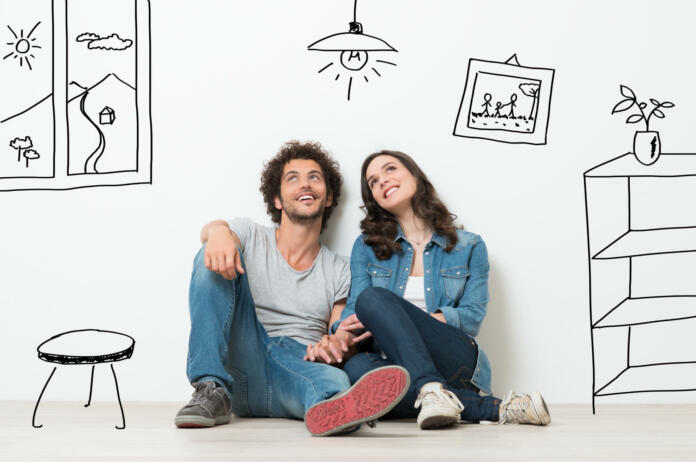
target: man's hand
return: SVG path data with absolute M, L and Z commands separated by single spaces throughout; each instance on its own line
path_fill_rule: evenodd
M 352 331 L 362 330 L 366 328 L 359 320 L 356 314 L 352 314 L 339 324 L 337 332 L 341 330 L 351 333 L 352 337 L 351 344 L 356 344 L 359 342 L 372 336 L 372 332 L 367 331 L 362 334 L 358 336 Z
M 237 236 L 231 231 L 226 223 L 222 222 L 221 224 L 211 224 L 207 230 L 207 242 L 204 256 L 206 268 L 221 275 L 226 279 L 234 279 L 237 275 L 245 272 L 242 265 L 240 255 L 237 246 L 241 244 Z
M 435 313 L 430 313 L 430 315 L 439 321 L 443 323 L 447 324 L 446 318 L 442 312 L 439 312 Z
M 355 348 L 350 348 L 349 345 L 352 334 L 345 332 L 337 332 L 336 334 L 328 335 L 324 335 L 320 341 L 315 345 L 311 344 L 307 345 L 306 355 L 304 356 L 304 360 L 329 364 L 341 363 L 346 360 L 355 353 Z

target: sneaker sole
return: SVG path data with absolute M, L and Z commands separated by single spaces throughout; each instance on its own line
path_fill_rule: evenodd
M 374 420 L 389 412 L 405 395 L 410 385 L 410 380 L 408 372 L 400 366 L 386 366 L 374 370 L 366 374 L 348 390 L 311 407 L 305 414 L 305 424 L 312 436 L 326 436 L 344 431 L 361 423 Z
M 418 422 L 419 428 L 423 430 L 430 429 L 434 429 L 443 427 L 450 426 L 460 423 L 461 420 L 459 415 L 455 416 L 438 414 L 439 415 L 433 415 L 423 418 L 423 421 Z
M 177 416 L 175 419 L 175 425 L 179 428 L 205 428 L 212 427 L 216 425 L 226 424 L 231 421 L 231 416 L 228 415 L 224 416 L 219 416 L 214 419 L 201 416 L 194 416 L 190 415 L 188 416 Z
M 547 405 L 539 392 L 534 392 L 530 394 L 531 400 L 531 404 L 538 419 L 540 423 L 537 425 L 546 425 L 550 424 L 551 420 Z

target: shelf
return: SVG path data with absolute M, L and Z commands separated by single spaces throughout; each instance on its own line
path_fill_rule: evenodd
M 696 296 L 672 296 L 668 297 L 647 297 L 626 299 L 592 326 L 596 328 L 619 327 L 680 320 L 691 318 L 696 318 Z
M 592 257 L 594 259 L 610 259 L 670 253 L 676 253 L 696 251 L 696 227 L 655 229 L 645 230 L 633 230 L 626 233 Z
M 662 154 L 654 164 L 647 166 L 640 163 L 631 152 L 599 165 L 589 170 L 584 174 L 586 178 L 636 177 L 671 177 L 696 176 L 696 154 Z
M 651 392 L 696 391 L 696 362 L 675 363 L 635 366 L 626 369 L 606 385 L 595 392 L 595 396 L 603 396 L 634 393 Z

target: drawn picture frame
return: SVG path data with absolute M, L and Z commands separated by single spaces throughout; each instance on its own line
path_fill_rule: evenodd
M 546 144 L 554 75 L 554 69 L 522 66 L 517 63 L 516 55 L 505 62 L 497 62 L 470 58 L 465 87 L 456 120 L 453 135 L 463 137 L 485 139 L 504 143 L 541 145 Z

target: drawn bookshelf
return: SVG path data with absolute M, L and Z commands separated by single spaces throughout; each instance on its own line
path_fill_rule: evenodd
M 659 259 L 693 255 L 696 261 L 696 218 L 678 212 L 674 203 L 653 204 L 649 207 L 642 205 L 646 195 L 636 194 L 634 190 L 675 190 L 673 183 L 679 182 L 680 200 L 674 202 L 690 203 L 689 197 L 696 197 L 696 154 L 663 154 L 655 164 L 648 166 L 640 164 L 630 152 L 592 168 L 584 173 L 584 185 L 589 277 L 589 301 L 592 356 L 592 409 L 595 414 L 595 400 L 599 397 L 636 393 L 696 391 L 696 360 L 641 362 L 632 357 L 632 338 L 647 326 L 666 326 L 696 317 L 696 282 L 673 293 L 646 294 L 641 284 L 645 279 L 636 280 L 636 267 L 645 268 Z M 619 340 L 608 346 L 598 341 L 599 332 L 614 332 Z M 659 223 L 666 215 L 655 213 L 646 220 L 646 210 L 659 211 L 661 206 L 664 210 L 675 209 L 667 223 Z M 661 274 L 668 279 L 670 272 L 680 270 L 666 265 Z M 637 209 L 642 214 L 637 220 Z M 653 348 L 661 347 L 656 341 Z M 694 220 L 685 225 L 684 220 Z

